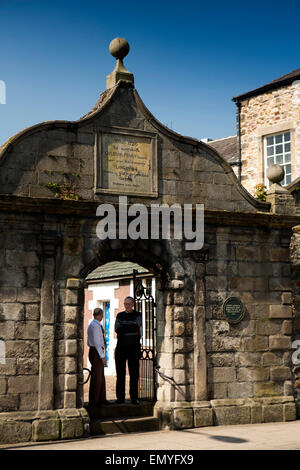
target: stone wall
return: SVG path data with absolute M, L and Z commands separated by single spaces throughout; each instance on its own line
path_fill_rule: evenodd
M 279 88 L 253 97 L 241 102 L 240 120 L 241 128 L 242 170 L 242 183 L 251 194 L 254 194 L 256 184 L 264 183 L 264 159 L 263 136 L 280 132 L 291 130 L 292 168 L 292 180 L 296 178 L 300 172 L 300 165 L 299 161 L 300 151 L 300 116 L 299 112 L 300 94 L 300 82 L 296 81 L 291 85 Z
M 294 294 L 289 257 L 290 230 L 270 230 L 260 227 L 206 225 L 205 238 L 208 247 L 205 260 L 189 271 L 189 279 L 193 281 L 195 286 L 200 282 L 194 297 L 188 296 L 187 278 L 173 285 L 173 307 L 167 304 L 166 317 L 172 336 L 166 344 L 166 349 L 174 354 L 161 354 L 161 364 L 165 366 L 165 375 L 173 375 L 184 394 L 174 387 L 169 387 L 168 401 L 165 396 L 166 388 L 159 389 L 156 412 L 164 426 L 179 428 L 224 424 L 237 424 L 296 420 L 296 409 L 294 399 L 295 389 L 291 351 L 292 341 L 295 333 L 293 329 L 294 315 Z M 240 298 L 245 306 L 244 320 L 237 324 L 230 324 L 225 317 L 222 307 L 225 299 L 232 296 Z M 199 316 L 196 320 L 195 311 Z M 200 274 L 199 280 L 196 273 Z
M 205 144 L 195 139 L 184 138 L 161 125 L 148 111 L 133 88 L 123 85 L 121 81 L 113 90 L 109 100 L 100 106 L 96 111 L 76 122 L 57 121 L 42 123 L 25 130 L 15 136 L 0 148 L 0 194 L 13 194 L 18 196 L 54 198 L 56 193 L 44 185 L 49 183 L 61 185 L 70 182 L 76 186 L 76 195 L 82 200 L 97 200 L 103 202 L 118 202 L 118 197 L 108 194 L 98 194 L 95 190 L 95 175 L 97 171 L 96 160 L 100 161 L 100 151 L 97 144 L 99 132 L 104 128 L 135 130 L 150 132 L 156 134 L 158 139 L 157 172 L 154 176 L 158 178 L 158 198 L 152 198 L 132 196 L 128 197 L 129 203 L 140 202 L 147 204 L 164 202 L 168 204 L 177 203 L 203 203 L 207 209 L 215 209 L 239 211 L 268 210 L 268 206 L 253 200 L 238 182 L 230 165 Z
M 94 269 L 110 261 L 129 260 L 147 268 L 158 280 L 157 313 L 157 359 L 160 370 L 172 383 L 159 374 L 156 410 L 162 425 L 177 428 L 236 422 L 258 422 L 266 420 L 289 420 L 295 417 L 290 358 L 292 331 L 291 271 L 288 259 L 291 228 L 300 223 L 297 216 L 270 213 L 270 204 L 255 201 L 239 183 L 229 165 L 205 144 L 180 136 L 165 128 L 149 113 L 132 87 L 119 84 L 102 100 L 102 105 L 85 118 L 73 123 L 54 122 L 41 124 L 23 132 L 2 148 L 0 155 L 0 218 L 0 245 L 3 263 L 0 272 L 0 339 L 5 342 L 6 362 L 0 365 L 0 439 L 12 439 L 11 420 L 21 429 L 14 439 L 33 440 L 79 437 L 88 432 L 88 418 L 83 407 L 83 343 L 84 279 Z M 158 197 L 130 196 L 127 203 L 139 202 L 148 206 L 152 203 L 203 203 L 205 207 L 205 244 L 201 250 L 185 250 L 185 240 L 99 240 L 96 235 L 96 211 L 100 202 L 118 203 L 118 195 L 97 192 L 95 186 L 95 162 L 99 157 L 97 137 L 103 126 L 147 131 L 157 134 L 157 165 Z M 51 177 L 53 182 L 64 181 L 65 176 L 73 177 L 78 171 L 77 200 L 60 200 L 43 185 Z M 222 313 L 222 302 L 232 294 L 242 299 L 246 309 L 245 319 L 239 325 L 229 325 Z
M 290 354 L 293 316 L 292 307 L 292 289 L 289 259 L 289 248 L 290 232 L 274 230 L 268 233 L 261 229 L 236 227 L 213 227 L 206 233 L 211 247 L 207 264 L 207 274 L 205 278 L 207 297 L 206 317 L 207 321 L 208 387 L 208 395 L 209 399 L 230 398 L 246 398 L 292 394 L 291 371 L 291 359 Z M 236 325 L 228 323 L 224 317 L 222 306 L 226 298 L 232 296 L 241 298 L 245 306 L 244 319 Z

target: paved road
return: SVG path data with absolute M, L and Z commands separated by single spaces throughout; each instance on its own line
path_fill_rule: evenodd
M 1 445 L 0 450 L 4 448 L 14 450 L 119 450 L 181 450 L 185 451 L 194 450 L 300 450 L 300 420 L 294 422 L 227 426 L 219 426 L 190 429 L 179 431 L 162 431 L 142 433 L 123 434 L 68 441 L 57 441 L 53 443 Z

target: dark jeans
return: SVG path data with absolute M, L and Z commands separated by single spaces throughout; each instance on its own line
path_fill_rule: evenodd
M 117 345 L 115 353 L 116 371 L 117 375 L 116 390 L 116 395 L 118 400 L 125 401 L 125 387 L 126 365 L 126 359 L 128 362 L 128 366 L 130 378 L 130 396 L 131 400 L 138 400 L 138 391 L 139 369 L 139 362 L 141 354 L 141 347 L 139 342 L 138 344 L 131 346 L 120 346 L 118 343 Z

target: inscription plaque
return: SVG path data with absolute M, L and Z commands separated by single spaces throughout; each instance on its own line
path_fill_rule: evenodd
M 223 311 L 229 323 L 237 323 L 241 321 L 243 319 L 244 315 L 244 307 L 243 303 L 237 298 L 235 297 L 231 297 L 227 299 L 226 299 L 223 305 Z
M 97 189 L 101 192 L 108 192 L 122 194 L 131 194 L 156 196 L 156 180 L 157 176 L 156 165 L 156 140 L 155 136 L 141 131 L 132 133 L 126 132 L 115 132 L 102 132 L 100 138 L 100 168 Z

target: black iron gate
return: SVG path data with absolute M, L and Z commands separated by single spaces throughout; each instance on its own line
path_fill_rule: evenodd
M 137 278 L 138 270 L 133 270 L 133 275 L 135 310 L 141 312 L 143 317 L 143 326 L 142 343 L 141 348 L 142 350 L 140 362 L 139 395 L 139 400 L 156 401 L 156 375 L 155 371 L 156 363 L 156 305 L 150 287 L 145 286 L 142 284 L 142 280 Z

